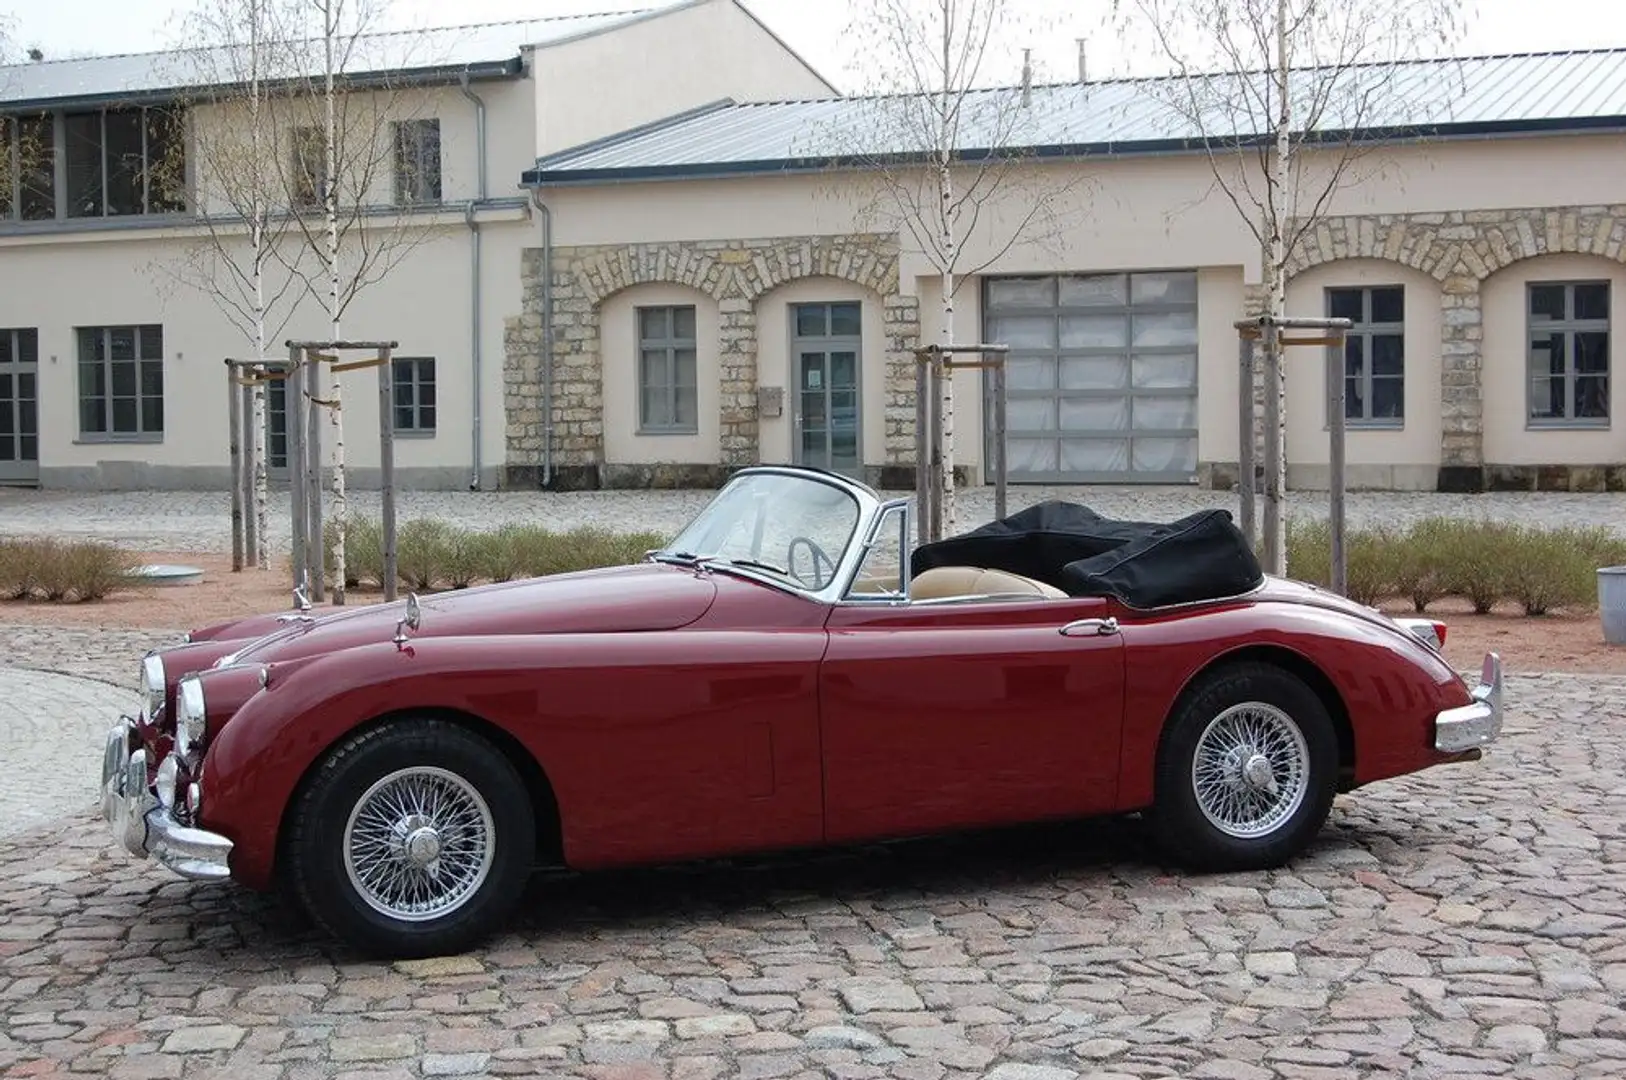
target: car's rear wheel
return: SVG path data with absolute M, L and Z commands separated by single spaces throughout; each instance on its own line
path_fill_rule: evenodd
M 327 755 L 298 796 L 291 814 L 285 854 L 293 891 L 313 919 L 333 935 L 368 952 L 395 958 L 458 952 L 490 933 L 511 910 L 528 877 L 535 845 L 535 816 L 523 781 L 506 756 L 479 735 L 440 719 L 397 719 L 346 740 Z
M 1268 664 L 1240 663 L 1205 673 L 1182 695 L 1161 737 L 1156 767 L 1156 795 L 1150 819 L 1158 844 L 1182 865 L 1201 871 L 1238 871 L 1277 867 L 1304 849 L 1324 824 L 1336 792 L 1339 744 L 1332 719 L 1317 693 L 1290 672 Z

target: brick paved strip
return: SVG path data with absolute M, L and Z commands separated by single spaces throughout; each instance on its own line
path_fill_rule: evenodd
M 1620 1077 L 1626 1057 L 1626 680 L 1513 676 L 1509 732 L 1483 762 L 1378 785 L 1340 799 L 1325 837 L 1309 855 L 1279 873 L 1192 877 L 1169 873 L 1151 858 L 1133 822 L 1056 826 L 784 858 L 538 882 L 511 931 L 472 955 L 399 965 L 359 961 L 268 900 L 231 886 L 190 885 L 118 855 L 100 824 L 84 818 L 0 840 L 0 1072 L 265 1080 L 426 1076 L 915 1078 L 1025 1080 L 1172 1076 L 1250 1080 L 1352 1080 L 1379 1075 L 1550 1078 Z

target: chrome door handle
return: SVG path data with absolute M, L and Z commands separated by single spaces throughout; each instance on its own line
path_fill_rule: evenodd
M 1119 632 L 1119 624 L 1115 617 L 1102 618 L 1087 618 L 1074 621 L 1059 628 L 1059 633 L 1063 636 L 1075 637 L 1108 636 Z

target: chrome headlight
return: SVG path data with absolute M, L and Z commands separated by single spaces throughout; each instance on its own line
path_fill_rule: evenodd
M 141 663 L 139 694 L 141 699 L 142 714 L 143 720 L 149 720 L 156 716 L 164 705 L 166 693 L 166 678 L 163 660 L 158 654 L 148 654 Z
M 201 745 L 206 733 L 207 716 L 204 693 L 200 680 L 195 676 L 187 676 L 180 681 L 177 690 L 177 717 L 175 741 L 175 748 L 182 758 L 189 756 L 193 748 Z

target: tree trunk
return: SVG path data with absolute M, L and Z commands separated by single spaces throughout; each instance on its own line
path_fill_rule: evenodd
M 939 114 L 937 157 L 941 232 L 941 324 L 939 330 L 939 343 L 946 347 L 954 344 L 954 300 L 958 242 L 952 217 L 953 197 L 953 179 L 950 168 L 954 150 L 950 114 L 955 91 L 952 85 L 953 4 L 944 0 L 941 44 L 943 72 L 942 96 Z M 937 433 L 941 463 L 939 496 L 942 537 L 956 533 L 956 496 L 954 479 L 955 433 L 952 354 L 944 353 L 946 368 L 940 391 L 940 427 Z
M 266 306 L 264 288 L 264 267 L 267 256 L 266 219 L 266 195 L 258 172 L 263 166 L 263 110 L 261 80 L 261 8 L 257 0 L 250 5 L 250 38 L 251 58 L 250 121 L 252 138 L 253 170 L 250 175 L 254 187 L 251 210 L 253 218 L 251 234 L 254 300 L 255 362 L 263 364 L 266 358 Z M 264 571 L 272 567 L 269 546 L 267 405 L 266 388 L 264 381 L 255 383 L 251 391 L 250 422 L 255 465 L 252 481 L 256 545 L 256 565 Z
M 325 107 L 326 111 L 325 156 L 326 161 L 324 203 L 327 228 L 327 260 L 329 275 L 329 308 L 331 319 L 331 340 L 341 341 L 339 246 L 337 203 L 338 166 L 334 51 L 337 28 L 333 2 L 329 0 L 324 10 L 326 63 Z M 347 509 L 341 375 L 335 363 L 332 367 L 328 406 L 333 438 L 333 467 L 334 579 L 332 583 L 332 603 L 339 607 L 345 604 Z
M 1264 275 L 1267 292 L 1267 313 L 1276 318 L 1285 316 L 1285 263 L 1286 196 L 1293 149 L 1291 140 L 1290 61 L 1287 41 L 1289 14 L 1288 0 L 1278 0 L 1276 23 L 1276 54 L 1275 73 L 1278 113 L 1275 126 L 1275 153 L 1271 156 L 1267 180 L 1270 214 Z M 1264 393 L 1266 400 L 1267 464 L 1265 483 L 1264 529 L 1266 572 L 1278 575 L 1286 573 L 1286 539 L 1285 502 L 1287 455 L 1284 351 L 1278 334 L 1266 334 Z

